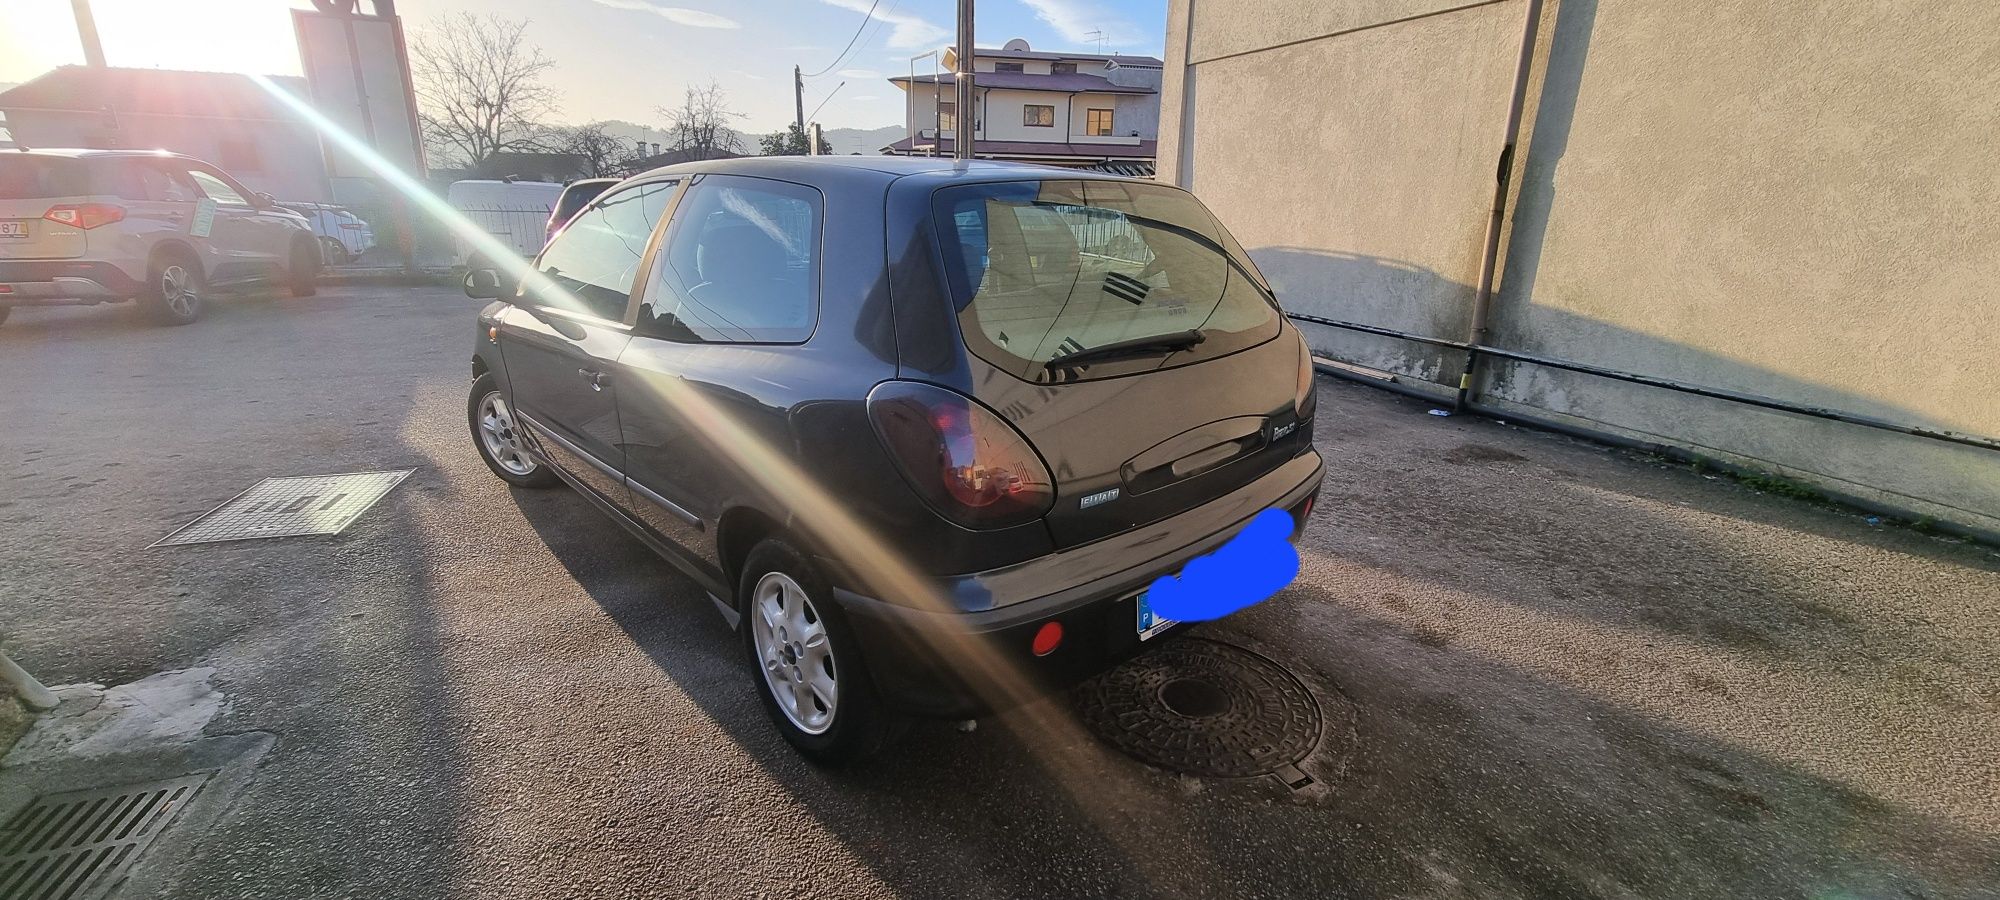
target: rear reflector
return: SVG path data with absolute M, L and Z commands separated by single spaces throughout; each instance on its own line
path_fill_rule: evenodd
M 1033 638 L 1031 648 L 1035 656 L 1047 656 L 1059 647 L 1063 638 L 1063 629 L 1060 623 L 1056 621 L 1050 621 L 1045 623 L 1038 629 Z

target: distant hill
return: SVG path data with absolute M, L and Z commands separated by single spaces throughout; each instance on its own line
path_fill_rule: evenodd
M 836 156 L 858 153 L 865 155 L 877 155 L 882 147 L 906 136 L 904 126 L 890 125 L 873 129 L 837 128 L 825 130 L 824 135 Z M 607 120 L 596 123 L 629 147 L 641 140 L 670 144 L 662 129 L 622 120 Z M 747 151 L 757 153 L 763 132 L 744 132 L 743 137 Z
M 835 155 L 847 155 L 858 152 L 863 155 L 878 155 L 882 147 L 908 136 L 905 127 L 900 125 L 890 125 L 873 129 L 838 128 L 824 130 L 824 136 Z

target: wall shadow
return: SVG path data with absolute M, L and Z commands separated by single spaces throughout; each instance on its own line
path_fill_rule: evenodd
M 1945 460 L 1969 470 L 1995 464 L 1993 451 L 1851 426 L 1530 365 L 1489 361 L 1478 394 L 1641 431 L 1663 432 L 1663 423 L 1701 423 L 1679 429 L 1681 439 L 1782 466 L 1811 471 L 1812 461 L 1795 459 L 1794 448 L 1816 448 L 1825 438 L 1795 429 L 1808 426 L 1848 429 L 1858 448 L 1871 445 L 1887 452 L 1922 451 L 1910 460 L 1943 466 Z M 1576 361 L 1874 416 L 1921 427 L 1948 428 L 1925 413 L 1896 402 L 1805 379 L 1556 308 L 1539 306 L 1521 320 L 1562 339 L 1566 347 L 1552 355 Z M 1379 302 L 1370 287 L 1392 281 L 1405 285 L 1405 297 L 1472 297 L 1472 287 L 1415 264 L 1358 254 L 1293 247 L 1267 247 L 1251 250 L 1253 256 L 1291 273 L 1292 290 L 1280 296 L 1288 311 L 1356 322 L 1360 296 Z M 1321 354 L 1436 382 L 1439 371 L 1455 375 L 1463 363 L 1463 353 L 1312 324 L 1300 325 Z M 2000 508 L 1984 508 L 1987 498 L 1962 495 L 1917 497 L 1974 516 L 2000 517 Z M 1508 323 L 1497 320 L 1494 344 L 1508 347 Z M 1890 475 L 1888 470 L 1844 476 L 1849 480 Z M 1463 341 L 1465 333 L 1432 333 L 1426 336 Z M 1422 291 L 1407 286 L 1424 280 L 1433 283 Z

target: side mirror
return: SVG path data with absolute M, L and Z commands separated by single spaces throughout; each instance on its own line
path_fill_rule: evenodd
M 489 300 L 502 298 L 504 292 L 499 274 L 496 270 L 488 268 L 470 269 L 466 274 L 463 281 L 464 292 L 469 298 Z
M 276 199 L 272 194 L 262 191 L 257 191 L 254 195 L 259 206 L 266 209 L 275 208 L 278 206 Z

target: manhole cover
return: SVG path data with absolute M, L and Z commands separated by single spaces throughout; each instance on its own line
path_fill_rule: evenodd
M 0 896 L 14 900 L 85 900 L 98 897 L 117 884 L 138 857 L 188 803 L 208 776 L 192 775 L 159 782 L 41 796 L 0 828 Z
M 415 470 L 405 470 L 265 479 L 242 494 L 156 542 L 153 547 L 249 539 L 339 533 Z
M 1275 663 L 1250 651 L 1214 641 L 1185 637 L 1175 643 L 1150 651 L 1080 687 L 1076 693 L 1078 711 L 1085 724 L 1099 737 L 1129 755 L 1164 769 L 1211 777 L 1252 777 L 1272 773 L 1287 774 L 1310 753 L 1321 735 L 1322 712 L 1306 686 Z

